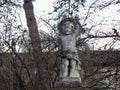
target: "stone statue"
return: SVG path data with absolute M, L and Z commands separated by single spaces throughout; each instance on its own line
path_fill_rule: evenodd
M 70 81 L 76 81 L 76 80 L 80 82 L 81 82 L 81 78 L 79 73 L 79 69 L 80 71 L 81 67 L 80 68 L 81 64 L 80 59 L 79 59 L 77 50 L 76 45 L 76 38 L 80 33 L 80 31 L 82 28 L 79 22 L 78 21 L 78 20 L 71 18 L 66 18 L 62 20 L 58 25 L 58 29 L 60 33 L 60 41 L 62 53 L 61 57 L 62 61 L 61 59 L 60 71 L 60 75 L 59 77 L 64 80 L 67 80 L 67 82 L 69 78 Z

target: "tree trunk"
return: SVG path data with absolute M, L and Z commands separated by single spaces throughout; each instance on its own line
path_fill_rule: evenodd
M 36 78 L 35 76 L 34 90 L 49 90 L 47 75 L 46 65 L 45 64 L 45 60 L 43 60 L 42 54 L 41 41 L 39 35 L 37 24 L 34 14 L 33 6 L 32 1 L 33 0 L 24 0 L 24 5 L 23 5 L 25 12 L 27 23 L 27 27 L 28 25 L 29 32 L 31 39 L 32 46 L 33 50 L 33 56 L 35 61 L 35 65 L 37 70 Z

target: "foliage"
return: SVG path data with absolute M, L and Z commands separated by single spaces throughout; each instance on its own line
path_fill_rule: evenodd
M 58 16 L 57 21 L 53 20 L 55 18 L 50 18 L 38 17 L 37 20 L 39 20 L 38 26 L 39 30 L 46 30 L 50 31 L 50 34 L 43 33 L 39 34 L 44 36 L 42 37 L 41 35 L 41 42 L 42 48 L 45 51 L 42 60 L 44 60 L 47 67 L 46 68 L 49 74 L 47 78 L 48 78 L 50 88 L 54 89 L 55 82 L 58 76 L 59 71 L 58 66 L 59 68 L 59 63 L 55 63 L 60 61 L 60 52 L 56 52 L 58 49 L 59 45 L 58 41 L 58 37 L 57 26 L 52 24 L 54 24 L 65 15 L 67 15 L 67 17 L 72 17 L 76 15 L 78 15 L 80 22 L 88 28 L 88 32 L 87 30 L 85 37 L 84 35 L 82 39 L 80 37 L 78 40 L 78 47 L 82 48 L 79 44 L 84 44 L 85 46 L 84 41 L 89 41 L 89 45 L 93 45 L 92 51 L 93 50 L 107 50 L 111 51 L 115 50 L 117 45 L 117 50 L 119 50 L 120 49 L 119 44 L 120 40 L 119 23 L 119 19 L 113 18 L 112 20 L 108 20 L 101 11 L 105 10 L 106 14 L 107 12 L 106 8 L 112 9 L 112 6 L 119 6 L 120 2 L 119 0 L 111 0 L 107 1 L 103 0 L 96 0 L 86 7 L 85 3 L 85 0 L 58 0 L 55 4 L 53 13 L 52 14 L 56 13 L 59 17 Z M 21 11 L 22 4 L 22 0 L 1 0 L 0 3 L 0 81 L 2 81 L 0 84 L 0 88 L 8 90 L 8 88 L 12 88 L 9 90 L 13 90 L 13 88 L 21 88 L 21 90 L 31 90 L 34 86 L 35 82 L 34 77 L 35 79 L 36 70 L 35 65 L 36 61 L 33 60 L 33 53 L 34 53 L 31 46 L 31 40 L 29 36 L 29 31 L 25 28 L 22 25 L 22 23 L 20 19 L 18 19 L 20 14 L 19 11 Z M 103 90 L 110 90 L 110 89 L 114 90 L 118 88 L 119 88 L 119 82 L 118 82 L 120 78 L 119 70 L 119 66 L 113 65 L 113 64 L 109 66 L 105 66 L 106 62 L 113 60 L 113 62 L 116 58 L 114 56 L 115 56 L 119 57 L 119 53 L 111 52 L 115 54 L 112 56 L 112 54 L 104 53 L 100 57 L 100 53 L 96 53 L 90 52 L 87 48 L 88 52 L 86 50 L 83 55 L 83 52 L 80 57 L 84 56 L 85 58 L 84 62 L 82 62 L 85 73 L 83 78 L 84 82 L 83 81 L 82 87 L 88 90 L 98 89 Z M 99 67 L 94 65 L 92 60 L 94 56 L 96 60 L 95 62 L 100 64 L 101 65 L 102 60 L 106 57 L 109 57 L 109 59 L 107 58 L 105 64 Z M 29 52 L 29 54 L 25 53 L 21 55 L 16 52 L 20 50 Z M 109 28 L 102 28 L 105 26 L 109 26 L 109 25 L 105 23 L 109 23 L 112 22 L 112 26 Z M 3 57 L 4 53 L 9 53 L 7 52 L 11 53 L 7 56 Z M 15 39 L 15 45 L 11 44 Z M 40 28 L 43 24 L 44 22 L 44 28 Z M 95 21 L 95 17 L 98 17 L 97 21 Z M 119 12 L 118 8 L 115 12 Z M 17 46 L 17 50 L 13 47 Z M 103 43 L 106 41 L 108 43 Z M 119 60 L 119 58 L 117 58 L 117 60 Z M 101 14 L 99 14 L 100 11 Z M 57 17 L 56 14 L 55 17 Z M 90 54 L 93 53 L 92 55 Z

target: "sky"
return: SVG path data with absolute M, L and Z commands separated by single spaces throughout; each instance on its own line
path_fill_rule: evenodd
M 38 17 L 42 17 L 46 15 L 47 15 L 48 12 L 53 10 L 53 6 L 52 8 L 54 1 L 57 1 L 55 0 L 36 0 L 34 1 L 33 2 L 34 8 L 34 12 L 36 19 Z M 24 18 L 25 16 L 24 11 L 22 8 L 21 11 L 20 15 L 23 26 L 23 27 L 27 28 L 26 22 L 26 18 Z
M 50 11 L 51 11 L 53 4 L 56 0 L 35 0 L 37 1 L 33 2 L 34 6 L 34 10 L 36 14 L 37 13 L 41 15 L 43 14 L 43 11 L 47 11 L 45 12 Z
M 116 11 L 120 9 L 120 6 L 118 5 L 115 6 L 113 5 L 111 6 L 99 11 L 95 11 L 94 14 L 92 10 L 92 12 L 89 17 L 89 18 L 86 23 L 87 23 L 90 28 L 92 24 L 93 25 L 97 25 L 98 24 L 97 28 L 94 28 L 100 32 L 101 29 L 101 33 L 104 29 L 107 33 L 108 32 L 113 28 L 115 28 L 120 29 L 120 22 L 116 21 L 120 19 L 120 13 L 116 13 L 118 12 Z M 45 17 L 43 16 L 47 15 L 47 13 L 53 10 L 53 3 L 57 0 L 37 0 L 33 2 L 34 8 L 34 12 L 36 17 Z M 81 9 L 80 13 L 81 11 L 80 15 L 82 14 L 86 14 L 88 9 L 88 7 L 84 7 L 86 8 L 83 8 L 83 12 Z M 92 2 L 96 0 L 87 0 L 87 2 L 85 4 L 89 6 L 91 3 L 94 3 Z M 101 46 L 105 44 L 103 43 L 99 43 L 99 44 L 98 46 L 98 42 L 96 46 L 95 44 L 95 48 L 96 48 L 101 45 Z M 109 43 L 108 39 L 102 41 L 102 42 L 106 41 L 106 42 L 108 41 Z M 102 1 L 111 1 L 109 0 L 99 0 Z M 100 26 L 99 24 L 101 21 L 102 19 L 102 23 Z M 22 22 L 26 23 L 25 21 Z M 98 4 L 99 6 L 99 3 Z
M 35 15 L 37 16 L 41 16 L 41 17 L 45 15 L 46 12 L 46 15 L 48 11 L 49 12 L 53 10 L 53 3 L 58 0 L 37 0 L 33 2 L 34 6 Z M 92 16 L 97 20 L 95 21 L 99 21 L 101 17 L 99 16 L 103 16 L 107 19 L 109 17 L 110 17 L 109 20 L 112 19 L 117 18 L 115 19 L 120 18 L 120 15 L 117 13 L 115 12 L 119 9 L 117 8 L 120 8 L 120 6 L 118 5 L 114 6 L 107 7 L 106 9 L 105 9 L 98 12 L 95 12 L 97 13 L 90 15 Z M 88 6 L 92 3 L 94 3 L 92 2 L 96 0 L 87 0 L 86 4 L 85 2 L 86 6 L 88 5 Z M 85 11 L 85 14 L 88 9 L 88 7 L 83 8 L 87 10 L 83 10 Z M 99 0 L 102 1 L 111 1 L 109 0 Z M 98 13 L 99 15 L 97 18 Z M 93 16 L 97 15 L 96 16 L 96 17 Z
M 92 9 L 89 15 L 89 17 L 86 22 L 88 27 L 91 27 L 91 25 L 95 25 L 98 27 L 96 28 L 95 26 L 94 30 L 98 31 L 96 32 L 102 35 L 103 34 L 105 33 L 100 33 L 104 31 L 105 32 L 109 32 L 112 28 L 116 28 L 116 29 L 120 30 L 120 5 L 119 4 L 117 5 L 113 6 L 115 5 L 113 5 L 102 10 L 96 11 L 94 12 Z M 33 2 L 34 6 L 34 11 L 37 22 L 39 17 L 45 18 L 43 17 L 47 16 L 47 13 L 53 10 L 53 3 L 57 0 L 37 0 Z M 107 43 L 108 41 L 108 43 L 110 42 L 111 44 L 111 40 L 105 39 L 98 39 L 100 40 L 96 40 L 96 44 L 93 42 L 90 43 L 94 43 L 94 48 L 98 48 L 100 46 L 104 46 L 106 42 Z M 21 9 L 20 13 L 21 12 L 20 16 L 22 23 L 23 27 L 24 28 L 22 29 L 27 28 L 25 15 L 24 13 L 24 9 Z M 85 16 L 88 10 L 88 7 L 84 7 L 84 9 L 83 7 L 79 14 L 80 16 L 84 14 L 84 16 Z M 85 4 L 89 6 L 94 0 L 87 0 L 87 2 Z M 42 27 L 43 26 L 43 29 L 41 30 L 47 30 L 48 28 L 49 27 L 44 27 L 45 26 L 43 23 Z M 115 45 L 117 46 L 116 49 L 118 46 L 119 50 L 120 50 L 120 47 L 119 48 L 118 45 L 119 43 L 119 47 L 120 46 L 120 42 L 117 44 Z M 109 0 L 99 0 L 102 1 L 111 1 Z M 102 24 L 100 26 L 99 24 L 102 20 Z M 42 24 L 41 21 L 39 22 Z M 38 29 L 40 26 L 39 24 Z M 79 21 L 82 22 L 82 20 Z M 118 10 L 119 12 L 117 12 Z

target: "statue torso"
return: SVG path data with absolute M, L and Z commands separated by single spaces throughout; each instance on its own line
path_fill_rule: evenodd
M 61 40 L 62 44 L 61 42 L 62 46 L 62 51 L 67 51 L 74 52 L 78 51 L 76 49 L 76 38 L 74 34 L 73 35 L 69 35 L 61 36 Z

